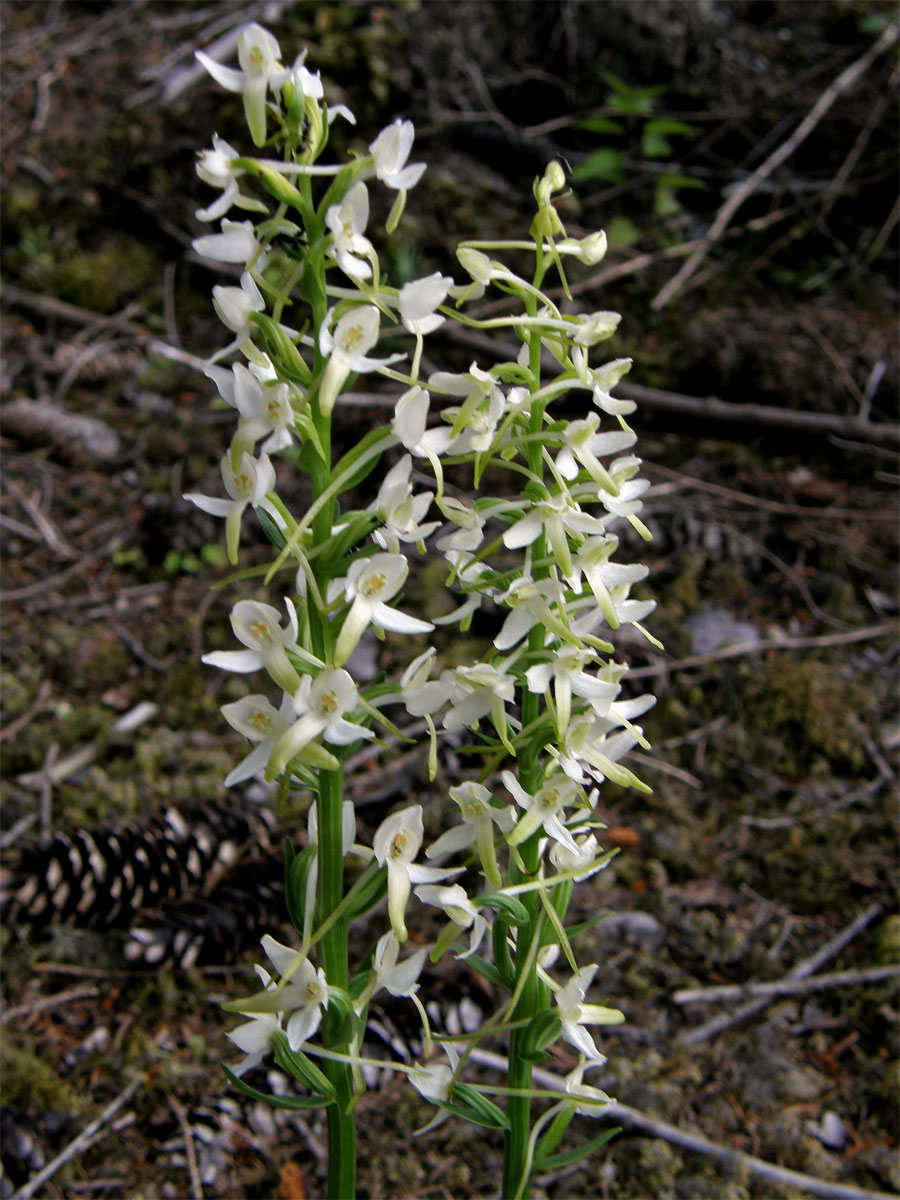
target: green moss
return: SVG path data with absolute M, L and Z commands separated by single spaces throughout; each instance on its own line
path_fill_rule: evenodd
M 878 964 L 889 965 L 900 961 L 900 915 L 892 914 L 885 921 L 879 933 L 877 958 Z
M 78 1090 L 68 1085 L 56 1070 L 53 1062 L 46 1057 L 41 1057 L 13 1040 L 8 1035 L 4 1037 L 3 1054 L 3 1070 L 0 1074 L 0 1102 L 3 1106 L 32 1107 L 39 1111 L 78 1112 L 83 1108 L 83 1099 Z
M 871 691 L 835 669 L 833 665 L 813 659 L 780 655 L 764 664 L 747 688 L 745 719 L 758 735 L 771 768 L 797 778 L 822 759 L 833 767 L 861 772 L 867 765 L 868 755 L 859 731 L 859 722 L 865 720 L 873 705 Z
M 79 252 L 59 263 L 55 272 L 56 287 L 60 298 L 92 311 L 104 313 L 112 312 L 120 307 L 124 299 L 137 292 L 149 282 L 155 270 L 155 259 L 141 243 L 122 237 L 110 240 L 94 252 Z

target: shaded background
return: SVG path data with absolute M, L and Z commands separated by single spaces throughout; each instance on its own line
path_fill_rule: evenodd
M 198 363 L 223 341 L 208 295 L 217 275 L 189 250 L 210 192 L 193 175 L 194 153 L 218 135 L 244 146 L 241 104 L 193 67 L 192 55 L 246 20 L 261 20 L 279 37 L 285 61 L 306 45 L 331 102 L 348 102 L 359 126 L 335 130 L 342 148 L 365 145 L 398 114 L 416 122 L 416 157 L 430 164 L 394 240 L 380 249 L 393 283 L 453 267 L 458 238 L 525 235 L 534 177 L 559 153 L 572 170 L 572 196 L 561 212 L 572 235 L 606 227 L 612 247 L 604 264 L 572 275 L 576 307 L 624 313 L 608 356 L 632 355 L 635 369 L 617 391 L 641 401 L 634 422 L 648 477 L 649 583 L 665 655 L 639 641 L 621 648 L 660 703 L 645 723 L 654 751 L 633 758 L 655 793 L 639 797 L 606 785 L 601 803 L 619 857 L 576 901 L 575 920 L 607 908 L 611 916 L 581 940 L 580 960 L 600 962 L 596 992 L 624 1009 L 628 1023 L 605 1038 L 607 1090 L 651 1116 L 702 1131 L 715 1142 L 829 1180 L 897 1191 L 896 987 L 865 981 L 777 999 L 717 1032 L 706 1024 L 733 1005 L 675 1003 L 679 988 L 781 979 L 858 918 L 861 932 L 822 969 L 869 969 L 897 961 L 900 930 L 894 911 L 896 842 L 897 49 L 875 56 L 782 163 L 749 188 L 749 177 L 800 128 L 835 81 L 877 42 L 894 7 L 871 3 L 600 2 L 367 4 L 9 3 L 3 6 L 2 699 L 5 849 L 14 872 L 36 833 L 117 822 L 158 849 L 145 824 L 171 804 L 222 831 L 223 778 L 242 750 L 217 711 L 245 685 L 211 678 L 198 656 L 229 641 L 231 596 L 209 590 L 222 571 L 221 528 L 180 501 L 185 490 L 214 493 L 231 415 L 213 402 Z M 221 917 L 199 966 L 139 971 L 121 953 L 126 932 L 16 921 L 4 954 L 4 1168 L 15 1187 L 73 1139 L 132 1076 L 141 1086 L 122 1111 L 134 1119 L 61 1169 L 38 1195 L 262 1196 L 321 1195 L 321 1126 L 256 1111 L 225 1090 L 216 1063 L 229 1056 L 219 1002 L 246 989 L 249 956 L 231 961 L 278 918 L 256 896 L 261 882 L 278 884 L 277 836 L 259 827 L 224 881 L 232 905 L 209 900 L 222 878 L 196 880 L 192 911 L 165 910 L 169 931 Z M 419 1140 L 410 1135 L 428 1113 L 400 1083 L 361 1102 L 362 1195 L 492 1195 L 500 1145 L 452 1123 Z M 624 1135 L 586 1164 L 538 1181 L 535 1196 L 781 1196 L 791 1192 L 656 1139 Z M 395 755 L 356 792 L 364 825 L 423 785 L 420 761 Z M 675 297 L 663 293 L 737 188 L 748 195 Z M 428 339 L 434 367 L 463 370 L 483 346 L 451 337 Z M 282 828 L 302 842 L 305 817 L 287 812 Z M 244 814 L 264 798 L 252 787 L 232 801 Z M 464 973 L 439 982 L 450 999 L 469 986 Z M 597 1129 L 577 1118 L 570 1137 L 586 1141 Z M 377 409 L 355 408 L 352 423 L 382 420 Z M 815 415 L 798 429 L 784 419 L 793 412 Z

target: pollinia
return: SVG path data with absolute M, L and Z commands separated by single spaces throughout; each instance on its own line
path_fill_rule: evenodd
M 312 795 L 306 847 L 286 850 L 287 902 L 296 937 L 290 947 L 266 935 L 259 992 L 225 1006 L 243 1018 L 228 1036 L 245 1057 L 225 1070 L 234 1084 L 259 1097 L 243 1076 L 268 1056 L 302 1086 L 267 1099 L 283 1107 L 328 1109 L 329 1197 L 355 1194 L 355 1102 L 364 1086 L 360 1051 L 370 1001 L 382 989 L 409 1000 L 421 1014 L 426 1051 L 420 1064 L 389 1062 L 438 1110 L 505 1133 L 504 1197 L 527 1195 L 531 1173 L 559 1161 L 557 1147 L 574 1112 L 598 1115 L 610 1099 L 582 1077 L 605 1061 L 588 1028 L 623 1021 L 620 1011 L 587 1000 L 598 965 L 577 966 L 565 921 L 573 887 L 603 868 L 612 856 L 598 844 L 598 788 L 605 780 L 648 791 L 622 760 L 632 746 L 647 744 L 637 721 L 654 699 L 622 695 L 627 666 L 617 661 L 608 631 L 644 620 L 654 603 L 629 597 L 648 568 L 617 561 L 617 527 L 628 521 L 642 536 L 640 467 L 627 417 L 635 405 L 610 395 L 631 361 L 592 362 L 620 319 L 614 312 L 564 312 L 543 288 L 549 275 L 569 300 L 565 263 L 598 264 L 606 251 L 605 234 L 568 237 L 555 207 L 567 184 L 556 161 L 534 182 L 535 217 L 524 240 L 464 242 L 458 249 L 459 281 L 438 273 L 395 286 L 367 234 L 370 184 L 394 197 L 385 232 L 394 232 L 425 164 L 410 162 L 414 126 L 399 118 L 341 165 L 323 161 L 334 121 L 356 122 L 346 106 L 325 104 L 322 81 L 299 60 L 285 68 L 276 38 L 255 23 L 240 30 L 237 69 L 196 55 L 219 85 L 241 94 L 254 153 L 243 154 L 218 137 L 199 155 L 198 176 L 219 193 L 198 215 L 220 229 L 194 241 L 200 255 L 241 268 L 239 285 L 213 288 L 213 304 L 230 338 L 205 369 L 222 399 L 236 410 L 237 427 L 221 463 L 224 497 L 186 496 L 200 508 L 224 519 L 229 560 L 238 565 L 242 524 L 258 520 L 273 546 L 269 567 L 238 572 L 262 597 L 235 602 L 230 620 L 240 648 L 205 655 L 212 667 L 254 676 L 256 690 L 221 709 L 251 748 L 225 779 L 229 786 L 256 776 Z M 344 762 L 364 741 L 424 730 L 433 782 L 447 735 L 464 738 L 472 778 L 447 792 L 448 829 L 426 846 L 422 805 L 410 802 L 384 819 L 369 846 L 357 842 L 353 804 L 344 798 Z M 417 981 L 426 960 L 459 957 L 491 983 L 498 1007 L 478 1031 L 454 1037 L 431 1030 Z M 516 343 L 515 357 L 422 376 L 424 339 L 448 321 Z M 335 461 L 331 432 L 349 436 L 343 394 L 370 371 L 392 382 L 391 424 L 370 430 Z M 412 563 L 444 561 L 448 614 L 428 620 L 409 611 L 402 595 Z M 447 666 L 434 642 L 447 647 L 446 629 L 466 630 L 477 609 L 492 614 L 498 631 L 480 659 Z M 398 674 L 367 684 L 354 677 L 355 650 L 371 634 L 389 640 Z M 560 1037 L 575 1065 L 555 1093 L 533 1088 L 530 1074 Z M 489 1045 L 503 1053 L 509 1069 L 496 1088 L 462 1079 L 475 1049 Z M 313 499 L 305 512 L 293 512 L 279 495 L 279 482 L 304 473 Z M 348 927 L 362 918 L 379 935 L 361 961 L 348 961 Z M 373 500 L 362 509 L 351 500 L 367 477 Z M 407 349 L 379 355 L 378 341 L 387 336 Z M 375 487 L 371 477 L 385 459 L 393 463 Z M 408 661 L 402 659 L 404 634 L 415 641 Z M 508 263 L 531 262 L 527 278 Z

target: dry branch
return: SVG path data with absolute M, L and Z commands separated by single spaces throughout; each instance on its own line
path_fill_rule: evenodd
M 14 1193 L 12 1200 L 30 1200 L 47 1180 L 51 1179 L 60 1168 L 106 1134 L 106 1128 L 119 1110 L 127 1104 L 142 1084 L 142 1080 L 134 1080 L 66 1147 L 27 1183 Z
M 728 198 L 722 206 L 701 245 L 652 301 L 652 307 L 657 310 L 662 308 L 677 295 L 699 267 L 712 245 L 721 237 L 735 212 L 757 188 L 759 184 L 790 156 L 812 131 L 837 99 L 854 85 L 856 81 L 881 54 L 892 46 L 898 37 L 898 25 L 890 24 L 882 33 L 881 37 L 861 57 L 851 64 L 832 82 L 788 139 L 763 161 L 760 165 Z
M 623 382 L 616 393 L 624 399 L 633 399 L 649 410 L 666 411 L 710 421 L 764 427 L 819 436 L 840 436 L 883 445 L 900 445 L 900 427 L 891 423 L 874 423 L 862 417 L 819 413 L 752 404 L 739 404 L 727 402 L 715 397 L 697 398 L 631 383 Z
M 775 981 L 737 985 L 720 985 L 694 989 L 685 989 L 675 992 L 672 998 L 676 1004 L 738 1000 L 754 997 L 776 998 L 780 996 L 804 994 L 818 990 L 879 982 L 900 976 L 900 964 L 892 964 L 887 966 L 839 971 L 825 975 L 796 979 L 787 978 Z
M 822 966 L 833 958 L 864 929 L 882 913 L 882 907 L 877 904 L 870 907 L 811 956 L 797 964 L 787 975 L 786 979 L 802 979 L 813 975 Z M 753 999 L 681 1035 L 680 1040 L 684 1045 L 694 1046 L 714 1036 L 765 1007 L 769 1001 L 768 996 Z
M 895 621 L 874 626 L 840 633 L 809 637 L 790 637 L 763 639 L 736 643 L 708 653 L 693 655 L 666 663 L 659 663 L 629 670 L 629 679 L 652 677 L 707 664 L 724 659 L 774 650 L 798 650 L 824 648 L 868 640 L 898 632 L 898 626 Z

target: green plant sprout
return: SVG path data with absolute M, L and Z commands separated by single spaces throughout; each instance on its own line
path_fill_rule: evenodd
M 637 153 L 647 162 L 672 159 L 674 152 L 671 138 L 694 138 L 699 132 L 697 127 L 681 120 L 654 115 L 658 100 L 665 90 L 662 86 L 633 87 L 609 71 L 603 73 L 603 78 L 610 88 L 605 109 L 620 114 L 620 118 L 596 113 L 576 122 L 576 128 L 608 138 L 627 142 L 626 148 L 607 145 L 598 147 L 573 169 L 573 179 L 587 182 L 596 180 L 619 185 L 627 179 L 629 155 Z M 662 218 L 676 215 L 682 210 L 675 194 L 680 189 L 701 189 L 706 186 L 701 180 L 679 172 L 664 171 L 653 174 L 653 213 Z
M 219 84 L 241 96 L 255 153 L 244 154 L 218 137 L 199 157 L 197 174 L 219 194 L 198 216 L 220 226 L 193 244 L 206 258 L 241 267 L 240 283 L 212 289 L 229 343 L 210 358 L 206 373 L 238 420 L 221 465 L 224 496 L 185 497 L 225 521 L 228 559 L 239 564 L 243 522 L 254 514 L 274 547 L 259 597 L 235 602 L 230 619 L 239 648 L 204 655 L 210 667 L 263 679 L 260 689 L 222 707 L 223 716 L 251 745 L 224 782 L 229 786 L 260 775 L 288 791 L 312 793 L 305 847 L 285 846 L 286 909 L 297 936 L 289 947 L 266 935 L 258 991 L 224 1006 L 242 1019 L 228 1036 L 244 1057 L 225 1072 L 237 1088 L 285 1109 L 326 1108 L 330 1198 L 355 1195 L 355 1105 L 364 1088 L 362 1045 L 370 1002 L 382 989 L 416 1006 L 426 1047 L 420 1063 L 378 1062 L 382 1069 L 401 1073 L 437 1110 L 435 1122 L 455 1116 L 504 1133 L 503 1196 L 525 1197 L 534 1171 L 572 1158 L 556 1150 L 575 1112 L 597 1116 L 611 1101 L 583 1077 L 605 1061 L 589 1028 L 622 1022 L 623 1013 L 590 996 L 599 967 L 577 965 L 565 917 L 574 888 L 611 861 L 596 839 L 602 782 L 649 790 L 621 760 L 635 744 L 648 745 L 638 722 L 654 697 L 623 692 L 627 671 L 605 634 L 628 624 L 640 630 L 655 603 L 629 596 L 648 568 L 618 561 L 616 527 L 627 521 L 644 537 L 638 460 L 627 417 L 636 406 L 611 394 L 631 360 L 593 364 L 595 349 L 616 330 L 617 313 L 564 313 L 542 288 L 550 271 L 566 286 L 565 261 L 597 264 L 607 250 L 604 233 L 569 238 L 555 209 L 567 181 L 555 161 L 534 184 L 536 211 L 527 239 L 466 242 L 457 251 L 463 283 L 437 273 L 394 286 L 368 233 L 370 183 L 394 195 L 386 232 L 393 232 L 426 166 L 411 161 L 414 126 L 398 118 L 341 165 L 322 161 L 334 121 L 356 121 L 345 105 L 327 106 L 321 80 L 300 59 L 285 68 L 276 38 L 254 23 L 238 35 L 238 70 L 197 55 Z M 354 807 L 344 794 L 344 767 L 354 750 L 383 731 L 407 739 L 408 718 L 427 731 L 431 779 L 436 781 L 444 739 L 465 735 L 472 777 L 447 792 L 448 829 L 427 845 L 421 803 L 407 803 L 382 821 L 369 845 L 358 841 Z M 410 611 L 402 593 L 411 570 L 426 554 L 444 561 L 451 612 L 435 623 L 465 629 L 478 608 L 495 616 L 497 631 L 485 656 L 440 671 L 431 622 Z M 490 982 L 498 1005 L 479 1030 L 458 1037 L 432 1030 L 418 989 L 422 967 L 450 953 Z M 421 372 L 425 339 L 449 320 L 517 340 L 516 355 L 461 372 Z M 334 430 L 349 434 L 342 397 L 362 373 L 377 373 L 395 386 L 393 416 L 338 457 L 332 451 Z M 354 651 L 370 635 L 390 637 L 398 672 L 367 684 L 355 675 Z M 532 1069 L 562 1037 L 576 1062 L 555 1094 L 532 1086 Z M 505 1051 L 509 1071 L 496 1087 L 463 1080 L 474 1050 L 487 1041 Z M 265 1096 L 243 1077 L 269 1056 L 301 1088 Z M 308 478 L 309 508 L 295 513 L 282 498 L 280 482 L 299 472 Z M 377 929 L 367 953 L 351 962 L 347 930 L 362 920 Z M 489 293 L 510 302 L 508 314 L 479 319 L 465 307 Z M 559 402 L 587 392 L 593 407 L 587 416 L 569 420 Z M 440 931 L 431 942 L 408 932 L 429 910 Z M 358 508 L 357 488 L 381 469 L 372 503 Z M 506 254 L 533 256 L 528 278 L 506 265 Z M 404 351 L 379 354 L 381 334 L 406 338 Z M 416 491 L 428 470 L 434 486 Z M 416 639 L 403 661 L 404 637 Z

